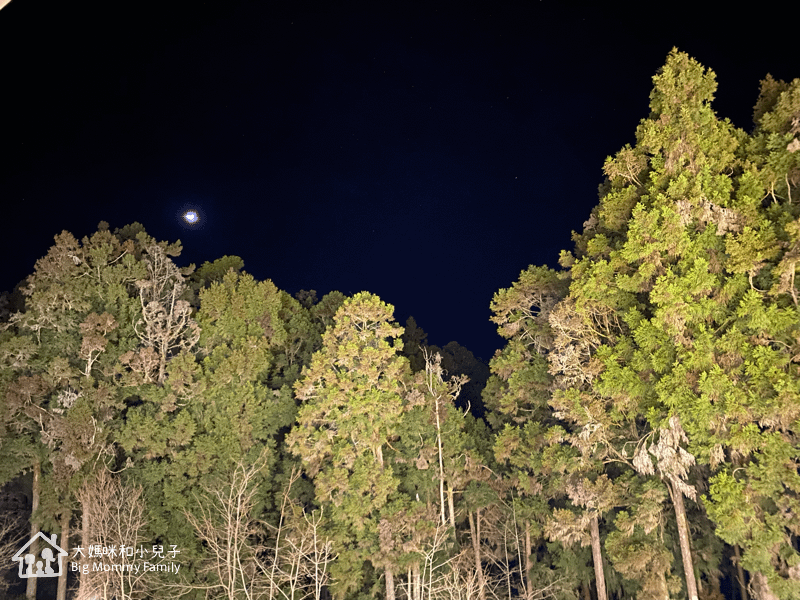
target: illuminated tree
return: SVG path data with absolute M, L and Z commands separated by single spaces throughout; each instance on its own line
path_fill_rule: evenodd
M 296 341 L 283 315 L 300 309 L 299 304 L 269 281 L 259 282 L 248 274 L 238 274 L 232 270 L 200 292 L 200 309 L 196 314 L 200 335 L 197 348 L 200 356 L 184 349 L 167 363 L 163 385 L 157 384 L 157 360 L 150 372 L 136 368 L 131 361 L 120 375 L 127 394 L 139 401 L 128 408 L 119 435 L 119 443 L 134 461 L 133 474 L 143 484 L 148 502 L 148 519 L 152 532 L 187 550 L 182 557 L 200 564 L 209 559 L 186 523 L 185 513 L 201 518 L 199 500 L 203 490 L 219 489 L 220 480 L 229 481 L 239 464 L 254 465 L 266 447 L 270 451 L 260 463 L 261 468 L 248 476 L 248 494 L 252 490 L 254 510 L 261 510 L 280 487 L 278 437 L 294 422 L 296 406 L 283 369 L 288 346 Z M 205 577 L 214 577 L 213 571 L 203 571 Z M 207 585 L 215 586 L 220 582 L 206 581 Z
M 797 231 L 798 209 L 790 199 L 799 175 L 795 145 L 799 87 L 767 81 L 756 109 L 761 127 L 752 138 L 716 116 L 710 106 L 716 86 L 714 75 L 684 54 L 674 51 L 654 80 L 650 117 L 639 124 L 636 147 L 627 147 L 606 161 L 601 201 L 576 241 L 575 254 L 563 254 L 562 264 L 570 269 L 571 288 L 563 311 L 552 311 L 550 324 L 561 329 L 565 343 L 549 357 L 554 374 L 573 381 L 554 397 L 556 407 L 586 432 L 587 442 L 607 445 L 612 460 L 629 464 L 642 476 L 659 475 L 673 504 L 688 597 L 698 596 L 699 566 L 690 538 L 689 514 L 683 497 L 697 500 L 697 479 L 712 473 L 709 501 L 696 507 L 699 525 L 706 507 L 722 538 L 745 547 L 743 563 L 751 572 L 756 596 L 790 598 L 798 594 L 796 527 L 791 516 L 796 510 L 800 483 L 792 448 L 796 448 L 795 424 L 800 413 L 798 394 Z M 711 578 L 718 558 L 713 557 L 701 567 Z
M 298 414 L 298 423 L 287 438 L 288 448 L 301 458 L 306 471 L 314 482 L 317 500 L 330 520 L 333 539 L 339 558 L 332 566 L 335 593 L 340 597 L 362 586 L 362 565 L 367 561 L 384 572 L 387 600 L 394 600 L 394 565 L 382 555 L 378 531 L 383 512 L 400 483 L 383 452 L 395 435 L 403 413 L 403 391 L 410 374 L 407 359 L 398 355 L 402 329 L 392 321 L 393 308 L 370 293 L 359 293 L 344 302 L 334 316 L 334 325 L 324 333 L 322 349 L 315 353 L 311 363 L 295 386 L 296 395 L 303 402 Z
M 146 277 L 147 271 L 140 259 L 142 245 L 155 243 L 140 227 L 134 226 L 111 233 L 105 223 L 101 223 L 97 232 L 79 241 L 67 232 L 59 233 L 47 255 L 40 259 L 22 289 L 25 299 L 24 310 L 11 315 L 7 329 L 14 334 L 4 342 L 8 359 L 5 371 L 4 413 L 8 428 L 27 440 L 27 450 L 18 449 L 16 464 L 20 472 L 32 469 L 38 508 L 33 515 L 32 528 L 61 529 L 62 538 L 68 538 L 70 520 L 75 509 L 72 491 L 100 464 L 115 461 L 112 423 L 121 407 L 114 380 L 115 366 L 121 355 L 138 344 L 132 324 L 140 313 L 133 282 Z M 58 588 L 62 599 L 66 591 L 64 578 Z M 88 510 L 82 510 L 83 523 L 91 518 Z

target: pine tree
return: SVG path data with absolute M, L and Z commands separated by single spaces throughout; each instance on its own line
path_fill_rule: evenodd
M 599 343 L 600 332 L 610 330 L 609 312 L 586 316 L 575 312 L 568 296 L 568 275 L 543 267 L 529 267 L 511 288 L 498 292 L 492 304 L 500 334 L 510 339 L 507 347 L 493 359 L 491 365 L 497 379 L 485 395 L 495 408 L 493 419 L 501 429 L 495 448 L 496 458 L 508 461 L 522 497 L 529 498 L 527 511 L 543 536 L 561 543 L 568 552 L 574 544 L 591 547 L 595 584 L 599 599 L 607 598 L 606 581 L 600 527 L 602 516 L 613 508 L 617 495 L 613 484 L 603 472 L 615 442 L 608 430 L 588 423 L 592 416 L 605 417 L 605 406 L 591 399 L 591 384 L 596 366 L 588 360 L 592 348 Z
M 573 416 L 588 414 L 585 426 L 617 439 L 609 448 L 642 475 L 659 475 L 673 503 L 688 596 L 696 597 L 698 580 L 684 497 L 697 500 L 696 480 L 714 470 L 708 511 L 725 540 L 745 546 L 745 562 L 764 598 L 774 593 L 787 599 L 797 593 L 794 566 L 800 559 L 793 547 L 797 530 L 789 522 L 797 500 L 797 476 L 791 448 L 796 445 L 790 423 L 797 420 L 797 370 L 790 348 L 797 343 L 796 232 L 797 207 L 790 201 L 798 171 L 793 142 L 798 103 L 796 88 L 767 80 L 756 110 L 762 125 L 752 138 L 716 116 L 710 106 L 716 86 L 713 74 L 681 52 L 673 51 L 654 81 L 650 116 L 637 128 L 637 143 L 605 162 L 606 182 L 600 203 L 576 240 L 575 255 L 564 254 L 562 264 L 570 269 L 572 281 L 566 310 L 551 314 L 551 323 L 562 328 L 567 344 L 552 355 L 560 358 L 555 370 L 585 392 L 561 394 Z M 765 485 L 770 492 L 753 493 L 745 490 Z M 741 511 L 744 506 L 759 518 L 747 518 Z M 784 511 L 763 508 L 777 502 Z M 638 429 L 626 438 L 624 426 Z
M 302 459 L 306 472 L 314 481 L 317 502 L 324 507 L 339 557 L 331 569 L 336 597 L 342 597 L 362 586 L 362 567 L 366 561 L 384 573 L 387 600 L 394 600 L 394 577 L 396 566 L 381 546 L 380 524 L 399 482 L 384 452 L 396 434 L 404 408 L 403 393 L 410 374 L 408 361 L 400 355 L 402 329 L 392 321 L 393 308 L 365 291 L 346 300 L 336 313 L 333 327 L 327 329 L 323 337 L 323 347 L 314 356 L 310 365 L 295 385 L 296 396 L 303 402 L 298 414 L 298 423 L 287 438 L 288 448 Z
M 204 564 L 208 558 L 192 530 L 186 527 L 186 512 L 200 518 L 204 490 L 219 489 L 222 482 L 231 480 L 240 465 L 261 465 L 247 477 L 252 490 L 255 519 L 278 491 L 279 440 L 295 420 L 296 408 L 290 387 L 285 384 L 286 355 L 297 342 L 296 335 L 284 317 L 305 310 L 270 281 L 258 282 L 249 274 L 232 271 L 200 291 L 200 308 L 196 314 L 200 334 L 196 353 L 183 349 L 169 360 L 162 385 L 158 383 L 158 358 L 145 369 L 133 357 L 124 360 L 120 383 L 132 400 L 119 434 L 119 443 L 134 461 L 133 474 L 146 490 L 149 526 L 155 535 L 183 548 L 182 558 Z M 217 581 L 208 581 L 208 585 L 222 585 Z
M 96 233 L 79 240 L 67 232 L 57 235 L 55 244 L 35 266 L 35 271 L 24 284 L 25 308 L 10 317 L 8 327 L 13 336 L 5 340 L 14 358 L 3 379 L 8 383 L 4 399 L 6 421 L 26 439 L 25 458 L 15 463 L 21 470 L 33 469 L 35 483 L 41 486 L 38 510 L 34 512 L 32 527 L 59 530 L 67 537 L 73 511 L 80 512 L 84 525 L 92 518 L 88 511 L 76 505 L 74 491 L 82 482 L 93 478 L 95 469 L 115 466 L 117 455 L 114 439 L 114 422 L 123 404 L 115 382 L 115 367 L 121 356 L 139 343 L 133 325 L 142 314 L 134 283 L 147 278 L 147 268 L 141 257 L 145 247 L 167 248 L 167 244 L 157 244 L 137 224 L 111 234 L 106 223 L 101 223 Z M 59 593 L 62 597 L 66 589 L 61 581 Z M 173 246 L 169 251 L 178 252 L 180 246 Z
M 742 173 L 739 178 L 737 209 L 743 214 L 744 226 L 725 240 L 731 281 L 738 281 L 738 295 L 730 297 L 725 333 L 715 337 L 716 363 L 698 375 L 699 403 L 682 403 L 682 408 L 696 426 L 696 433 L 716 474 L 712 477 L 706 503 L 718 536 L 743 550 L 741 565 L 751 574 L 751 589 L 757 599 L 800 598 L 800 528 L 796 525 L 800 504 L 800 476 L 797 471 L 800 443 L 800 319 L 797 274 L 800 263 L 800 208 L 797 204 L 800 169 L 800 79 L 788 84 L 767 77 L 762 83 L 761 93 L 754 111 L 756 130 L 744 148 Z

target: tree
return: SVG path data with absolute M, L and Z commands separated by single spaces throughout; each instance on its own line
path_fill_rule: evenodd
M 412 372 L 416 373 L 425 369 L 426 362 L 424 352 L 428 349 L 427 334 L 417 323 L 412 315 L 407 320 L 402 336 L 403 346 L 402 354 L 408 358 Z
M 142 310 L 142 317 L 136 324 L 135 330 L 145 349 L 152 349 L 156 356 L 157 368 L 156 383 L 162 384 L 166 375 L 167 360 L 182 350 L 191 350 L 198 340 L 200 332 L 199 327 L 191 316 L 191 304 L 182 297 L 187 288 L 181 270 L 167 257 L 177 251 L 151 242 L 145 247 L 144 259 L 148 272 L 148 277 L 136 281 Z
M 100 223 L 97 232 L 79 241 L 67 231 L 57 235 L 54 246 L 36 264 L 34 273 L 28 277 L 22 289 L 25 300 L 24 310 L 13 314 L 5 327 L 11 335 L 2 340 L 6 359 L 4 370 L 4 413 L 7 426 L 23 436 L 15 450 L 19 472 L 30 469 L 34 472 L 34 496 L 40 500 L 32 518 L 32 530 L 60 528 L 64 537 L 68 534 L 73 508 L 73 493 L 99 464 L 116 462 L 111 423 L 123 405 L 114 381 L 115 366 L 122 355 L 138 344 L 133 324 L 141 314 L 134 282 L 147 279 L 147 269 L 141 258 L 144 247 L 160 246 L 136 224 L 111 233 L 106 223 Z M 35 578 L 30 578 L 29 595 L 35 594 Z M 89 510 L 83 510 L 82 517 L 85 524 L 90 519 Z M 65 578 L 60 584 L 59 594 L 63 599 Z M 39 489 L 49 490 L 42 496 Z
M 583 546 L 591 544 L 598 598 L 604 598 L 606 594 L 599 533 L 599 515 L 611 507 L 598 493 L 591 493 L 594 485 L 587 477 L 598 479 L 598 454 L 591 451 L 591 445 L 573 444 L 575 448 L 566 446 L 567 441 L 580 442 L 580 431 L 570 435 L 561 419 L 569 420 L 561 405 L 559 415 L 552 408 L 557 383 L 547 359 L 556 354 L 559 328 L 553 326 L 551 319 L 567 292 L 568 281 L 564 275 L 548 268 L 530 266 L 509 289 L 499 290 L 492 302 L 493 320 L 498 326 L 498 332 L 509 340 L 505 348 L 494 357 L 490 364 L 493 375 L 484 393 L 485 404 L 491 409 L 489 417 L 497 432 L 494 451 L 497 460 L 507 464 L 507 474 L 518 495 L 514 502 L 525 516 L 526 570 L 522 585 L 532 592 L 534 586 L 525 583 L 532 569 L 533 546 L 543 536 L 561 542 L 567 552 L 577 540 Z M 569 494 L 576 508 L 584 507 L 588 510 L 578 515 L 564 505 L 552 510 L 550 504 L 562 501 Z M 561 360 L 575 361 L 580 354 L 563 352 L 556 356 Z
M 604 165 L 609 180 L 600 203 L 576 241 L 576 256 L 564 255 L 562 263 L 570 268 L 572 283 L 565 311 L 552 313 L 550 321 L 560 326 L 566 340 L 555 368 L 574 390 L 583 385 L 582 403 L 592 396 L 602 409 L 587 420 L 583 427 L 600 432 L 617 459 L 628 462 L 622 451 L 638 448 L 632 466 L 650 465 L 649 451 L 656 451 L 658 467 L 674 505 L 688 596 L 695 599 L 698 593 L 683 496 L 694 497 L 694 487 L 686 480 L 694 455 L 682 446 L 689 445 L 677 419 L 679 390 L 685 389 L 685 365 L 696 363 L 709 330 L 722 325 L 725 313 L 719 301 L 736 294 L 735 288 L 725 287 L 723 236 L 743 230 L 744 215 L 734 208 L 732 172 L 736 169 L 736 151 L 745 135 L 715 116 L 710 105 L 716 85 L 713 74 L 685 55 L 674 50 L 654 80 L 650 117 L 639 124 L 636 148 L 626 147 Z M 637 430 L 628 439 L 619 422 L 628 422 Z M 644 439 L 657 434 L 660 441 L 646 449 Z M 577 418 L 574 392 L 564 391 L 563 398 L 573 395 L 572 414 Z M 650 431 L 638 427 L 640 416 L 646 416 Z M 582 345 L 574 342 L 576 331 L 584 331 Z M 644 475 L 653 473 L 652 466 L 636 469 Z M 580 315 L 579 329 L 572 325 Z
M 438 354 L 441 356 L 441 365 L 444 373 L 450 377 L 465 376 L 468 380 L 463 384 L 458 397 L 459 406 L 467 407 L 474 415 L 483 416 L 484 409 L 481 397 L 481 393 L 489 376 L 489 369 L 487 364 L 474 356 L 472 352 L 454 341 L 449 342 L 442 348 L 428 344 L 428 335 L 417 323 L 413 317 L 408 317 L 402 338 L 403 344 L 403 355 L 408 357 L 412 372 L 416 373 L 426 369 L 426 353 L 431 356 Z
M 393 308 L 371 294 L 362 292 L 345 301 L 336 313 L 333 327 L 327 329 L 323 337 L 323 347 L 314 356 L 310 365 L 295 385 L 296 396 L 303 402 L 298 413 L 298 422 L 287 438 L 288 448 L 302 459 L 305 470 L 314 482 L 317 500 L 328 516 L 339 559 L 331 566 L 335 592 L 338 598 L 358 588 L 362 584 L 361 570 L 365 560 L 384 571 L 387 600 L 394 600 L 394 565 L 381 552 L 378 531 L 382 513 L 398 486 L 398 481 L 383 452 L 395 435 L 403 410 L 403 391 L 410 374 L 407 360 L 399 355 L 401 329 L 392 320 Z
M 493 405 L 492 422 L 501 429 L 497 454 L 511 461 L 522 448 L 538 467 L 545 439 L 574 448 L 580 460 L 563 474 L 574 473 L 565 490 L 574 507 L 595 505 L 615 514 L 616 529 L 605 541 L 617 570 L 641 579 L 640 595 L 664 596 L 671 584 L 669 549 L 653 537 L 652 520 L 659 503 L 653 479 L 657 474 L 674 506 L 677 548 L 681 555 L 687 596 L 696 598 L 702 575 L 715 579 L 717 557 L 695 560 L 688 520 L 693 513 L 697 524 L 707 524 L 704 507 L 726 541 L 746 546 L 743 560 L 754 572 L 754 582 L 784 598 L 794 595 L 797 530 L 779 515 L 795 515 L 797 480 L 793 423 L 797 420 L 797 236 L 798 209 L 792 199 L 800 179 L 796 136 L 800 133 L 800 96 L 797 85 L 766 80 L 756 110 L 760 126 L 752 138 L 716 116 L 710 106 L 716 86 L 714 75 L 683 53 L 673 51 L 654 79 L 650 115 L 637 129 L 637 142 L 606 161 L 600 202 L 575 238 L 574 252 L 562 252 L 563 274 L 530 268 L 510 290 L 501 290 L 493 305 L 500 331 L 510 339 L 507 348 L 491 362 L 495 374 L 484 395 Z M 536 392 L 544 395 L 560 425 L 545 429 L 518 428 L 529 416 L 519 412 Z M 560 508 L 553 513 L 565 539 L 581 533 L 586 514 Z M 684 497 L 700 499 L 696 491 L 715 470 L 706 504 L 685 507 Z M 636 503 L 629 494 L 642 486 L 646 482 L 649 500 Z M 648 548 L 634 555 L 628 549 L 635 538 Z M 704 542 L 703 553 L 719 553 L 720 545 Z M 552 292 L 557 281 L 568 283 L 569 291 Z M 552 381 L 542 374 L 543 358 Z
M 466 381 L 466 376 L 445 377 L 440 354 L 431 355 L 427 348 L 422 348 L 426 369 L 416 373 L 410 386 L 404 415 L 398 431 L 398 440 L 392 443 L 394 469 L 400 481 L 399 490 L 403 502 L 398 502 L 398 513 L 390 519 L 383 531 L 386 539 L 390 538 L 398 556 L 397 560 L 405 566 L 410 594 L 417 600 L 431 586 L 424 579 L 452 559 L 458 536 L 457 526 L 463 519 L 464 504 L 460 497 L 471 482 L 484 478 L 489 473 L 483 469 L 484 462 L 474 433 L 478 428 L 469 412 L 456 407 L 457 398 Z M 480 565 L 480 551 L 475 565 Z
M 285 384 L 284 358 L 295 338 L 284 317 L 287 302 L 296 309 L 299 305 L 270 281 L 258 282 L 250 274 L 231 271 L 200 292 L 201 305 L 195 316 L 200 330 L 197 355 L 184 349 L 167 363 L 163 384 L 157 384 L 155 361 L 150 372 L 132 360 L 122 365 L 121 384 L 132 399 L 119 432 L 119 443 L 134 461 L 133 474 L 146 490 L 149 526 L 155 535 L 185 549 L 182 559 L 194 561 L 198 579 L 192 585 L 218 585 L 204 580 L 212 572 L 198 570 L 209 557 L 186 524 L 186 512 L 201 518 L 201 490 L 220 489 L 220 478 L 230 478 L 239 464 L 250 465 L 260 461 L 264 448 L 270 449 L 263 468 L 249 476 L 256 512 L 269 505 L 272 495 L 279 492 L 278 441 L 295 420 L 296 406 L 289 386 Z
M 674 50 L 654 80 L 650 116 L 637 128 L 637 144 L 606 160 L 601 202 L 576 239 L 575 253 L 561 256 L 572 281 L 565 311 L 551 313 L 551 323 L 561 327 L 566 342 L 551 363 L 556 373 L 572 379 L 572 390 L 559 394 L 574 420 L 584 414 L 588 440 L 598 431 L 617 461 L 631 464 L 642 475 L 659 473 L 673 503 L 688 597 L 696 598 L 698 577 L 684 497 L 694 498 L 699 477 L 715 471 L 706 508 L 724 540 L 746 546 L 744 559 L 762 596 L 794 597 L 798 581 L 792 566 L 800 561 L 795 545 L 796 527 L 777 515 L 792 514 L 797 501 L 796 442 L 790 423 L 797 420 L 797 345 L 796 232 L 797 207 L 790 201 L 798 172 L 793 129 L 799 105 L 796 87 L 767 81 L 756 109 L 763 127 L 751 138 L 714 114 L 711 103 L 716 86 L 714 75 L 686 55 Z M 765 509 L 778 503 L 784 509 Z
M 465 408 L 476 416 L 482 417 L 485 413 L 481 395 L 489 377 L 490 371 L 487 364 L 477 357 L 469 350 L 455 341 L 451 341 L 439 350 L 435 345 L 428 348 L 430 354 L 440 353 L 442 357 L 441 364 L 443 371 L 452 378 L 462 376 L 466 378 L 458 396 L 458 405 Z
M 332 541 L 323 534 L 324 515 L 321 510 L 308 514 L 297 499 L 291 498 L 291 489 L 301 475 L 300 470 L 294 470 L 291 474 L 283 492 L 278 523 L 271 528 L 274 532 L 274 542 L 270 541 L 269 548 L 264 552 L 268 557 L 266 563 L 262 568 L 269 581 L 269 598 L 274 598 L 279 595 L 286 600 L 290 600 L 299 596 L 303 598 L 312 597 L 316 600 L 321 600 L 329 582 L 329 566 L 335 557 L 332 553 Z
M 800 476 L 797 471 L 800 408 L 800 321 L 797 273 L 800 262 L 800 208 L 797 204 L 800 170 L 800 79 L 787 84 L 766 76 L 754 112 L 756 128 L 745 147 L 739 185 L 739 210 L 744 216 L 744 228 L 725 237 L 730 279 L 739 282 L 739 293 L 729 301 L 727 326 L 724 335 L 716 336 L 717 364 L 701 373 L 696 383 L 701 401 L 694 406 L 680 402 L 690 436 L 701 440 L 710 465 L 715 469 L 705 501 L 719 537 L 745 551 L 739 564 L 751 573 L 751 592 L 757 599 L 800 598 L 800 534 L 795 517 L 800 507 Z
M 240 460 L 226 477 L 221 477 L 217 484 L 203 492 L 193 512 L 186 510 L 184 515 L 203 544 L 209 551 L 201 569 L 210 575 L 210 582 L 200 587 L 205 589 L 207 594 L 232 600 L 243 598 L 254 600 L 269 597 L 270 585 L 263 566 L 259 564 L 258 553 L 259 534 L 264 532 L 254 517 L 255 501 L 260 472 L 266 465 L 266 451 L 253 463 L 246 466 Z M 189 589 L 199 587 L 188 583 Z
M 232 271 L 238 274 L 242 272 L 244 266 L 244 262 L 239 256 L 229 256 L 227 255 L 212 262 L 205 262 L 190 275 L 188 284 L 193 292 L 193 306 L 199 309 L 199 294 L 201 290 L 206 289 L 214 282 L 222 282 L 223 278 L 228 272 Z
M 93 555 L 88 545 L 82 545 L 80 563 L 89 568 L 81 576 L 81 592 L 85 597 L 114 598 L 125 600 L 143 598 L 153 593 L 153 583 L 149 571 L 131 568 L 133 553 L 146 539 L 145 505 L 141 486 L 124 483 L 118 475 L 114 475 L 102 469 L 90 480 L 86 480 L 78 492 L 78 496 L 82 509 L 93 515 L 85 532 L 91 541 L 91 546 L 109 549 L 114 548 L 115 556 L 108 553 Z

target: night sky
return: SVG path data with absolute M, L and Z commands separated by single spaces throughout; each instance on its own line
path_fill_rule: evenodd
M 492 294 L 510 285 L 528 264 L 556 264 L 559 250 L 571 247 L 570 231 L 581 228 L 596 200 L 603 160 L 634 139 L 636 124 L 647 115 L 651 78 L 674 45 L 717 72 L 717 113 L 749 131 L 759 82 L 768 72 L 786 81 L 800 76 L 795 15 L 724 6 L 722 15 L 699 14 L 695 4 L 658 3 L 616 6 L 545 2 L 422 3 L 206 2 L 105 2 L 14 0 L 0 11 L 0 139 L 4 157 L 0 166 L 2 289 L 9 290 L 28 274 L 63 228 L 83 238 L 103 219 L 114 228 L 139 220 L 156 239 L 184 242 L 179 264 L 208 262 L 227 254 L 241 256 L 247 271 L 292 293 L 302 289 L 374 292 L 395 307 L 399 323 L 412 314 L 437 345 L 456 340 L 487 361 L 503 342 L 489 321 Z M 180 214 L 189 207 L 200 211 L 202 227 L 186 228 Z

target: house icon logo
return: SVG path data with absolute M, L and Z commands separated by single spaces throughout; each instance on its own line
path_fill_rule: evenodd
M 69 554 L 56 544 L 57 535 L 53 534 L 51 538 L 47 538 L 44 534 L 38 531 L 11 559 L 19 564 L 19 578 L 58 577 L 62 574 L 62 558 Z M 41 539 L 40 549 L 38 555 L 28 552 L 29 548 L 37 539 Z M 52 564 L 57 562 L 57 568 Z

